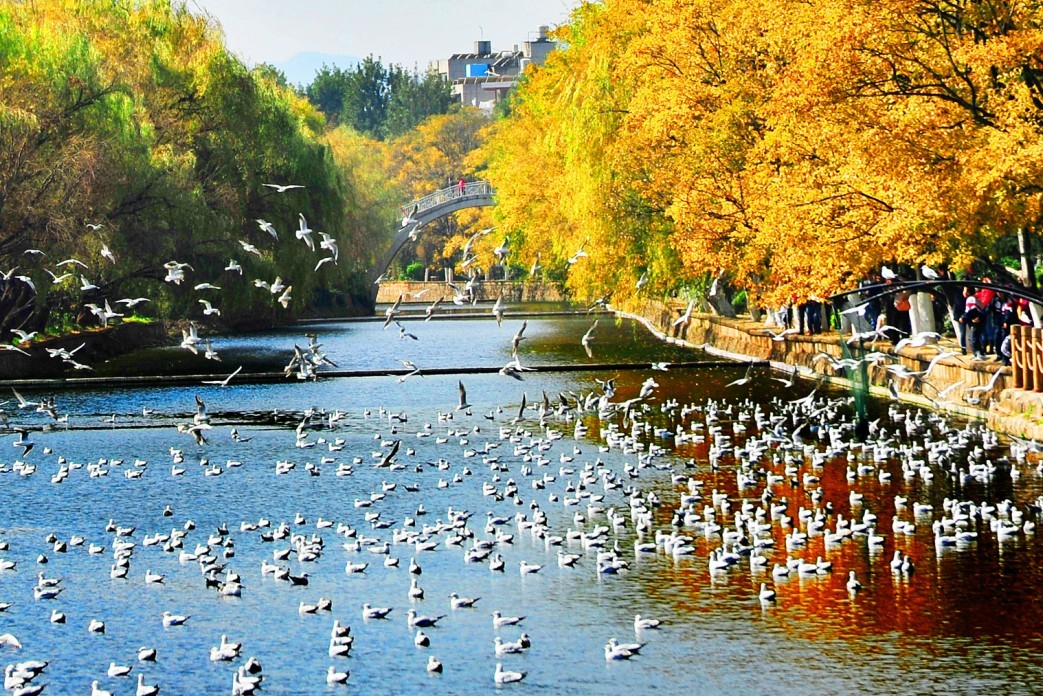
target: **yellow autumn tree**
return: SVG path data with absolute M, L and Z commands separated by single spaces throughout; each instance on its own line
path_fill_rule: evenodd
M 568 284 L 575 290 L 626 289 L 621 269 L 632 269 L 635 250 L 649 261 L 657 249 L 677 250 L 685 272 L 652 262 L 653 286 L 663 291 L 722 272 L 769 303 L 826 295 L 855 284 L 862 275 L 881 264 L 947 263 L 958 268 L 995 253 L 995 243 L 1021 227 L 1040 227 L 1040 131 L 1043 102 L 1043 8 L 1019 3 L 942 2 L 935 0 L 820 0 L 813 3 L 721 0 L 606 0 L 582 5 L 557 35 L 564 47 L 522 85 L 512 114 L 498 125 L 486 149 L 500 199 L 498 215 L 503 225 L 522 239 L 530 256 L 543 249 L 557 265 L 588 237 L 598 255 L 569 269 Z
M 659 268 L 659 278 L 670 277 L 675 266 L 673 248 L 664 242 L 671 226 L 660 210 L 660 200 L 640 195 L 649 170 L 620 155 L 617 144 L 637 78 L 616 69 L 637 27 L 633 13 L 615 11 L 606 5 L 584 4 L 574 12 L 571 24 L 559 29 L 555 37 L 568 48 L 551 55 L 545 65 L 529 73 L 515 97 L 510 117 L 497 124 L 488 148 L 489 176 L 498 191 L 497 221 L 517 238 L 522 264 L 530 267 L 538 259 L 548 277 L 562 281 L 577 298 L 585 301 L 614 291 L 624 296 L 634 292 L 636 281 L 651 268 Z
M 385 169 L 402 194 L 400 205 L 406 206 L 409 202 L 444 188 L 456 185 L 461 177 L 469 181 L 479 177 L 472 154 L 481 144 L 488 118 L 477 109 L 466 107 L 452 113 L 429 117 L 415 129 L 387 143 L 385 150 Z M 476 209 L 465 209 L 421 228 L 415 245 L 403 250 L 402 258 L 397 260 L 400 265 L 419 258 L 425 266 L 452 265 L 457 251 L 474 231 L 490 226 L 488 214 Z

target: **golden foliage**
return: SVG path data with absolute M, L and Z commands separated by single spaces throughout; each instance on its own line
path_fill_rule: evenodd
M 568 285 L 581 296 L 591 297 L 653 266 L 655 287 L 664 291 L 721 269 L 769 302 L 824 296 L 851 285 L 880 263 L 947 262 L 958 267 L 987 252 L 998 237 L 1041 223 L 1043 91 L 1043 9 L 1033 4 L 927 0 L 609 0 L 582 5 L 557 37 L 566 45 L 523 84 L 510 117 L 498 124 L 485 150 L 500 199 L 499 220 L 525 241 L 525 255 L 548 249 L 558 267 L 584 238 L 595 251 L 587 262 L 568 267 Z M 663 246 L 679 255 L 685 271 L 674 276 L 675 265 L 646 263 Z

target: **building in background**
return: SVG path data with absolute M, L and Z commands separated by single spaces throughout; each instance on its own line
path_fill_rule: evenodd
M 491 112 L 496 103 L 514 86 L 528 65 L 542 65 L 556 45 L 548 36 L 548 26 L 541 26 L 535 37 L 524 42 L 520 48 L 516 45 L 513 50 L 492 52 L 491 41 L 475 41 L 473 52 L 452 55 L 435 63 L 437 70 L 452 86 L 453 93 L 462 104 L 472 106 Z

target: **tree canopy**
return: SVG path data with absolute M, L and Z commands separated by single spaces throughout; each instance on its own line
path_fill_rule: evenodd
M 499 198 L 498 217 L 528 258 L 543 250 L 543 265 L 560 271 L 577 294 L 590 298 L 614 287 L 628 295 L 646 270 L 652 287 L 665 292 L 721 271 L 768 303 L 822 296 L 854 285 L 863 274 L 882 263 L 945 263 L 962 268 L 1019 228 L 1037 229 L 1040 222 L 1040 129 L 1043 124 L 1043 8 L 1038 3 L 901 0 L 742 1 L 730 0 L 608 0 L 582 4 L 556 36 L 565 45 L 524 82 L 484 149 Z M 582 263 L 567 262 L 584 241 L 598 250 Z
M 386 66 L 371 55 L 352 68 L 324 66 L 305 89 L 306 96 L 326 117 L 331 126 L 346 125 L 366 136 L 381 140 L 405 134 L 430 116 L 448 113 L 453 102 L 449 84 L 436 72 L 409 72 L 397 65 Z
M 345 138 L 326 139 L 324 117 L 266 65 L 250 71 L 224 48 L 219 29 L 210 18 L 189 12 L 183 3 L 160 0 L 123 1 L 39 0 L 0 5 L 0 254 L 6 269 L 17 268 L 36 287 L 34 327 L 84 318 L 83 304 L 135 294 L 151 297 L 143 312 L 171 318 L 202 318 L 194 286 L 207 281 L 222 287 L 223 316 L 228 323 L 270 323 L 312 307 L 317 295 L 342 295 L 358 286 L 392 228 L 394 207 L 368 208 L 383 196 Z M 314 271 L 319 256 L 294 237 L 300 216 L 339 242 L 342 257 Z M 270 292 L 258 290 L 251 279 L 278 277 L 293 288 L 293 299 L 282 309 Z M 185 284 L 164 282 L 168 262 L 189 263 Z M 271 221 L 281 237 L 277 241 L 259 227 L 258 218 Z M 231 258 L 239 261 L 246 274 L 225 270 Z M 278 194 L 268 183 L 303 186 Z M 72 257 L 87 266 L 57 267 L 58 262 Z M 247 253 L 240 241 L 256 245 L 260 254 Z M 115 262 L 101 256 L 103 248 L 112 252 Z

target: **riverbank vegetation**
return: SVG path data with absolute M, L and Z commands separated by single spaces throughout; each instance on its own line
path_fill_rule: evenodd
M 650 291 L 664 294 L 723 273 L 760 303 L 788 302 L 848 289 L 878 264 L 945 264 L 963 270 L 976 258 L 992 256 L 1021 228 L 1037 232 L 1041 223 L 1043 94 L 1043 12 L 1036 5 L 918 0 L 822 0 L 815 3 L 735 0 L 606 0 L 582 5 L 556 35 L 564 46 L 522 84 L 485 146 L 486 172 L 498 192 L 497 217 L 525 266 L 542 254 L 543 267 L 559 274 L 579 297 L 595 297 L 614 289 L 619 297 L 636 293 L 636 282 L 647 271 Z M 568 263 L 585 243 L 591 257 Z
M 798 301 L 848 288 L 883 262 L 914 272 L 923 263 L 963 270 L 976 260 L 1009 257 L 1017 230 L 1039 233 L 1043 195 L 1040 130 L 1043 125 L 1043 13 L 1034 6 L 917 0 L 789 2 L 717 0 L 605 0 L 581 5 L 556 35 L 561 45 L 542 68 L 531 68 L 492 121 L 476 110 L 453 105 L 445 82 L 368 59 L 351 69 L 326 68 L 298 92 L 268 65 L 248 68 L 225 48 L 217 24 L 169 0 L 128 3 L 38 0 L 0 5 L 0 259 L 7 278 L 0 280 L 0 332 L 53 329 L 96 323 L 86 306 L 120 298 L 150 297 L 124 314 L 249 326 L 271 325 L 308 313 L 343 313 L 370 300 L 365 278 L 397 228 L 402 204 L 462 179 L 489 178 L 498 192 L 496 209 L 465 210 L 422 229 L 396 262 L 397 274 L 449 267 L 468 273 L 504 265 L 493 252 L 503 248 L 514 279 L 536 266 L 540 278 L 562 281 L 576 298 L 624 297 L 643 292 L 659 296 L 690 292 L 722 276 L 759 305 Z M 325 263 L 294 236 L 300 215 L 340 245 L 338 263 Z M 220 285 L 220 318 L 203 314 L 197 284 Z M 253 280 L 278 278 L 294 290 L 285 307 Z M 183 283 L 167 282 L 169 263 L 189 263 Z M 258 218 L 274 223 L 279 241 L 258 227 Z M 462 250 L 466 244 L 477 261 L 462 269 Z M 266 183 L 302 185 L 279 194 Z M 245 272 L 228 270 L 234 258 Z
M 368 302 L 367 272 L 396 226 L 400 193 L 384 176 L 383 152 L 345 126 L 331 131 L 322 113 L 267 65 L 249 69 L 226 50 L 216 23 L 168 0 L 134 2 L 37 0 L 0 5 L 0 257 L 7 277 L 2 281 L 0 332 L 96 324 L 86 305 L 109 301 L 113 311 L 161 318 L 204 320 L 197 284 L 210 283 L 221 288 L 218 295 L 203 295 L 223 312 L 204 319 L 241 327 L 275 324 L 325 304 L 327 311 L 346 311 L 351 301 Z M 319 256 L 294 236 L 300 213 L 316 231 L 326 232 L 340 243 L 339 260 L 315 270 Z M 294 289 L 284 308 L 269 290 L 254 286 L 254 278 L 271 282 L 277 277 Z M 182 282 L 168 282 L 168 263 L 187 264 Z M 128 311 L 116 299 L 149 297 Z M 272 222 L 280 239 L 259 228 L 258 218 Z M 269 183 L 302 186 L 279 193 Z M 247 253 L 240 241 L 255 245 L 259 253 Z M 243 271 L 228 270 L 232 258 Z

